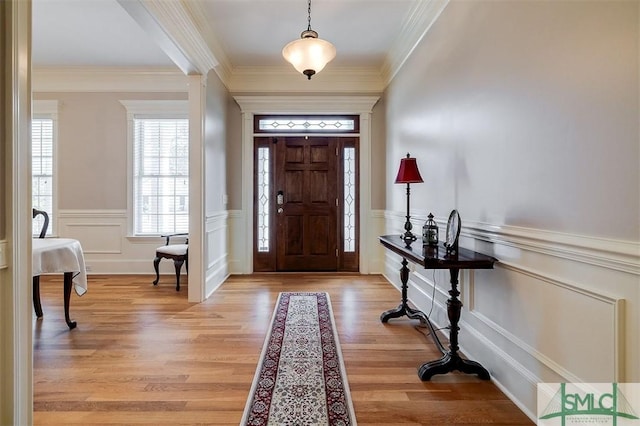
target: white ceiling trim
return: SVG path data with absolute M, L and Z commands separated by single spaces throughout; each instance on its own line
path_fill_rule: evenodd
M 221 44 L 211 30 L 209 22 L 206 19 L 206 13 L 201 2 L 195 2 L 182 3 L 193 21 L 195 26 L 201 37 L 216 59 L 217 63 L 215 70 L 218 75 L 225 85 L 229 80 L 232 74 L 232 66 Z
M 137 2 L 118 0 L 125 9 L 159 45 L 183 73 L 206 75 L 210 70 L 214 70 L 231 93 L 364 93 L 375 94 L 382 93 L 448 4 L 450 0 L 417 0 L 381 69 L 367 68 L 346 68 L 328 67 L 309 81 L 290 67 L 232 67 L 224 50 L 205 22 L 205 15 L 201 2 L 144 0 Z M 168 92 L 187 91 L 187 78 L 176 69 L 143 69 L 63 67 L 34 69 L 34 91 L 121 91 L 144 92 L 151 91 Z
M 188 77 L 176 68 L 154 68 L 150 69 L 79 67 L 45 67 L 32 69 L 32 92 L 39 92 L 188 92 Z
M 181 1 L 165 1 L 143 0 L 136 2 L 118 0 L 120 4 L 157 43 L 185 74 L 198 74 L 205 75 L 218 65 L 218 61 L 204 39 L 190 12 Z
M 384 81 L 388 85 L 410 56 L 415 48 L 438 18 L 449 2 L 449 0 L 419 0 L 405 21 L 402 29 L 389 52 L 381 71 Z
M 236 67 L 226 85 L 231 93 L 363 93 L 382 93 L 385 87 L 385 83 L 377 70 L 366 68 L 326 68 L 310 80 L 290 67 Z
M 289 67 L 233 67 L 218 40 L 210 30 L 205 18 L 206 14 L 201 3 L 180 1 L 166 2 L 157 2 L 153 0 L 141 0 L 148 12 L 153 15 L 158 23 L 172 38 L 174 42 L 196 67 L 198 72 L 204 75 L 213 68 L 231 93 L 254 92 L 287 92 L 291 93 L 310 92 L 382 93 L 451 0 L 418 0 L 408 16 L 381 69 L 346 69 L 328 67 L 310 81 L 296 78 L 297 73 Z M 195 71 L 181 67 L 188 74 Z M 123 3 L 133 3 L 119 0 Z

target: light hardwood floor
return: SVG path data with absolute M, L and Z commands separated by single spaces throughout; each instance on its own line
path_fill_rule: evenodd
M 434 377 L 430 382 L 421 382 L 417 375 L 417 366 L 440 355 L 417 321 L 399 318 L 383 325 L 379 320 L 380 313 L 398 305 L 401 294 L 382 277 L 341 274 L 262 274 L 247 276 L 231 276 L 204 304 L 187 303 L 186 285 L 177 293 L 173 277 L 163 276 L 158 287 L 152 285 L 153 276 L 89 276 L 89 292 L 81 298 L 72 293 L 71 317 L 79 323 L 77 329 L 70 331 L 65 324 L 62 307 L 62 278 L 42 277 L 41 290 L 44 319 L 34 321 L 34 425 L 146 424 L 151 425 L 239 424 L 278 293 L 282 291 L 326 291 L 330 295 L 358 422 L 362 425 L 529 425 L 533 424 L 492 382 L 455 372 Z

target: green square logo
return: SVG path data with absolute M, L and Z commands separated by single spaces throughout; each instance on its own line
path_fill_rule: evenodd
M 602 425 L 619 426 L 640 426 L 640 383 L 539 383 L 537 389 L 537 414 L 539 426 L 598 426 Z

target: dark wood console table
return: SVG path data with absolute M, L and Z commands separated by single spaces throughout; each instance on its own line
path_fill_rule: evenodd
M 477 362 L 461 358 L 458 352 L 459 348 L 458 343 L 459 321 L 463 303 L 459 300 L 458 279 L 460 269 L 492 269 L 497 259 L 468 249 L 460 248 L 453 254 L 448 254 L 444 247 L 423 247 L 421 241 L 414 242 L 412 246 L 406 246 L 403 240 L 397 235 L 387 235 L 379 237 L 380 243 L 386 248 L 403 257 L 400 273 L 402 285 L 402 300 L 398 307 L 382 313 L 380 319 L 384 324 L 390 319 L 405 316 L 415 319 L 427 324 L 437 346 L 443 354 L 442 358 L 422 364 L 418 370 L 418 374 L 421 380 L 426 381 L 436 374 L 443 374 L 456 370 L 470 374 L 476 374 L 482 379 L 486 380 L 490 379 L 489 373 L 482 365 Z M 432 324 L 426 314 L 409 306 L 407 300 L 407 286 L 409 275 L 408 260 L 427 269 L 448 269 L 450 273 L 450 297 L 447 301 L 447 311 L 450 324 L 449 343 L 449 350 L 446 350 L 440 341 Z

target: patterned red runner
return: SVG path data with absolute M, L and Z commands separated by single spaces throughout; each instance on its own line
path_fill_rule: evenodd
M 241 425 L 328 425 L 333 426 L 356 425 L 347 380 L 328 293 L 288 293 L 280 293 L 275 309 L 270 330 L 265 340 L 261 357 L 245 409 Z

